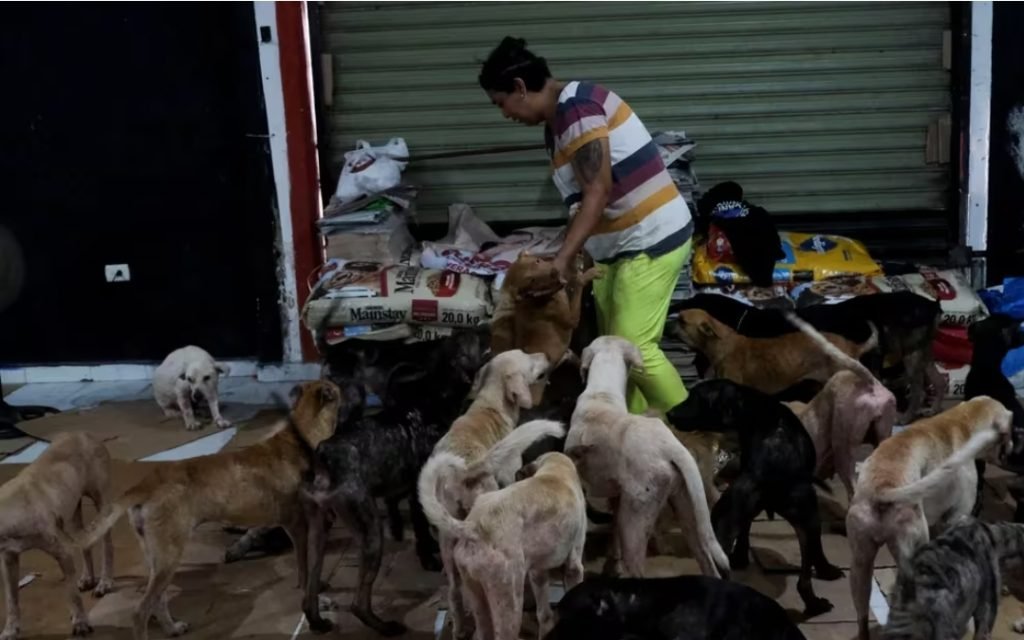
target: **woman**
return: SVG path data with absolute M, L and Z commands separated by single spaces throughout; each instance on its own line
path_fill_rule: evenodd
M 627 338 L 639 346 L 644 358 L 644 370 L 632 373 L 628 399 L 629 410 L 639 414 L 649 407 L 664 412 L 683 401 L 688 394 L 678 374 L 659 347 L 673 289 L 690 254 L 693 223 L 689 209 L 667 171 L 647 129 L 621 98 L 604 87 L 584 82 L 563 82 L 552 77 L 545 60 L 526 49 L 524 40 L 506 37 L 484 62 L 478 82 L 506 118 L 531 126 L 544 124 L 546 144 L 551 157 L 554 181 L 571 213 L 564 243 L 554 262 L 563 273 L 584 247 L 594 260 L 604 265 L 604 278 L 593 282 L 600 332 Z

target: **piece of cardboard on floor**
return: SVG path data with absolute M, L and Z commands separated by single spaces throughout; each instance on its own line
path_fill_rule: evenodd
M 268 409 L 262 411 L 250 420 L 237 426 L 237 430 L 234 436 L 222 450 L 227 451 L 241 449 L 264 439 L 270 435 L 277 428 L 283 425 L 287 415 L 286 411 L 274 409 Z
M 166 417 L 153 401 L 142 400 L 131 402 L 106 403 L 83 411 L 71 411 L 47 416 L 18 424 L 20 428 L 33 437 L 48 441 L 60 433 L 68 431 L 88 431 L 103 439 L 112 457 L 122 460 L 138 460 L 182 445 L 215 432 L 218 428 L 208 423 L 201 430 L 189 431 L 185 429 L 181 418 Z M 238 417 L 252 416 L 259 411 L 259 407 L 252 405 L 231 405 L 238 408 Z M 230 418 L 230 410 L 225 415 Z

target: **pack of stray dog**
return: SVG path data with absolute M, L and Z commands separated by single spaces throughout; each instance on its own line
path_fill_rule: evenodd
M 839 581 L 844 572 L 826 557 L 819 499 L 835 476 L 846 491 L 845 533 L 852 557 L 848 578 L 859 640 L 871 638 L 869 605 L 875 557 L 884 544 L 897 560 L 898 576 L 882 638 L 935 640 L 962 636 L 973 622 L 976 637 L 991 638 L 1004 585 L 1016 598 L 1024 593 L 1024 525 L 977 520 L 985 462 L 1013 471 L 1024 469 L 1023 410 L 998 365 L 1008 350 L 1022 343 L 1019 323 L 996 315 L 970 327 L 975 357 L 965 400 L 942 411 L 921 402 L 935 366 L 929 355 L 939 312 L 935 302 L 903 293 L 879 294 L 826 307 L 784 311 L 756 309 L 720 296 L 697 296 L 671 309 L 680 335 L 704 360 L 703 379 L 667 413 L 631 414 L 625 402 L 632 377 L 646 367 L 639 347 L 622 337 L 589 333 L 585 289 L 601 271 L 582 262 L 564 279 L 547 258 L 526 255 L 508 273 L 494 322 L 405 350 L 389 345 L 358 345 L 330 357 L 322 379 L 295 387 L 286 417 L 268 437 L 244 449 L 163 464 L 130 487 L 111 487 L 109 454 L 96 436 L 67 434 L 0 490 L 0 547 L 8 613 L 0 640 L 20 637 L 19 554 L 37 548 L 54 557 L 65 578 L 73 636 L 93 631 L 80 591 L 102 597 L 114 588 L 112 527 L 126 518 L 143 551 L 148 576 L 132 616 L 133 638 L 148 639 L 153 618 L 165 636 L 181 636 L 190 626 L 170 612 L 167 593 L 196 526 L 214 522 L 246 531 L 224 554 L 233 562 L 272 539 L 294 548 L 298 605 L 311 630 L 321 634 L 334 626 L 321 612 L 337 607 L 321 590 L 328 532 L 336 522 L 354 533 L 359 575 L 349 611 L 382 637 L 406 632 L 404 621 L 377 615 L 372 593 L 383 562 L 385 524 L 397 541 L 405 535 L 401 504 L 408 504 L 418 568 L 444 574 L 446 620 L 458 640 L 518 640 L 531 599 L 540 639 L 800 640 L 799 622 L 816 619 L 836 604 L 820 596 L 814 580 Z M 153 390 L 159 407 L 191 429 L 201 428 L 197 408 L 204 403 L 217 427 L 228 426 L 219 409 L 218 379 L 230 369 L 196 346 L 173 352 L 158 370 Z M 788 612 L 769 596 L 734 580 L 751 563 L 751 524 L 762 511 L 791 525 L 801 553 L 796 585 L 804 611 Z M 672 523 L 681 531 L 702 575 L 650 578 L 647 554 Z M 584 546 L 603 529 L 609 534 L 600 575 L 585 575 Z M 557 574 L 568 591 L 552 608 L 549 584 Z M 102 541 L 101 569 L 96 577 L 91 548 Z M 90 523 L 83 519 L 84 498 L 99 512 Z M 379 412 L 366 407 L 370 392 L 382 399 Z M 897 375 L 882 370 L 885 361 L 901 363 Z

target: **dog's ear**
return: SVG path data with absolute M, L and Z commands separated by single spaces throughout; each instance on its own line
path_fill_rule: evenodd
M 530 409 L 533 405 L 532 395 L 528 386 L 524 375 L 520 371 L 515 373 L 507 374 L 505 378 L 505 390 L 507 400 L 522 409 Z
M 585 382 L 595 354 L 594 350 L 592 346 L 586 346 L 581 353 L 580 366 L 581 375 Z
M 697 327 L 700 334 L 707 338 L 712 338 L 717 339 L 719 336 L 715 328 L 709 320 L 705 319 L 700 321 Z
M 593 448 L 593 445 L 584 445 L 580 444 L 564 451 L 565 455 L 577 466 L 583 462 Z
M 491 363 L 489 360 L 478 370 L 474 379 L 467 397 L 472 399 L 476 397 L 480 390 L 490 371 Z
M 230 366 L 223 363 L 217 362 L 215 364 L 215 368 L 220 375 L 227 376 L 230 372 Z

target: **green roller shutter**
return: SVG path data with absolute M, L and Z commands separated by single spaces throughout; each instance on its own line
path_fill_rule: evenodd
M 542 142 L 542 130 L 505 122 L 475 83 L 480 62 L 505 34 L 522 36 L 536 53 L 545 56 L 559 79 L 584 79 L 606 84 L 626 99 L 651 130 L 684 130 L 698 142 L 695 168 L 704 187 L 731 178 L 745 186 L 749 198 L 777 214 L 863 214 L 867 216 L 914 210 L 940 227 L 949 225 L 950 166 L 926 161 L 927 128 L 951 110 L 950 74 L 943 67 L 943 35 L 951 20 L 947 3 L 673 3 L 669 2 L 519 3 L 491 2 L 405 3 L 338 2 L 322 5 L 321 24 L 324 51 L 332 55 L 334 85 L 330 115 L 330 180 L 335 179 L 344 153 L 359 138 L 380 141 L 396 135 L 406 137 L 413 154 Z M 563 216 L 543 151 L 525 151 L 508 155 L 422 162 L 410 167 L 409 178 L 424 188 L 420 203 L 421 220 L 443 221 L 449 202 L 465 201 L 488 220 L 534 220 Z

